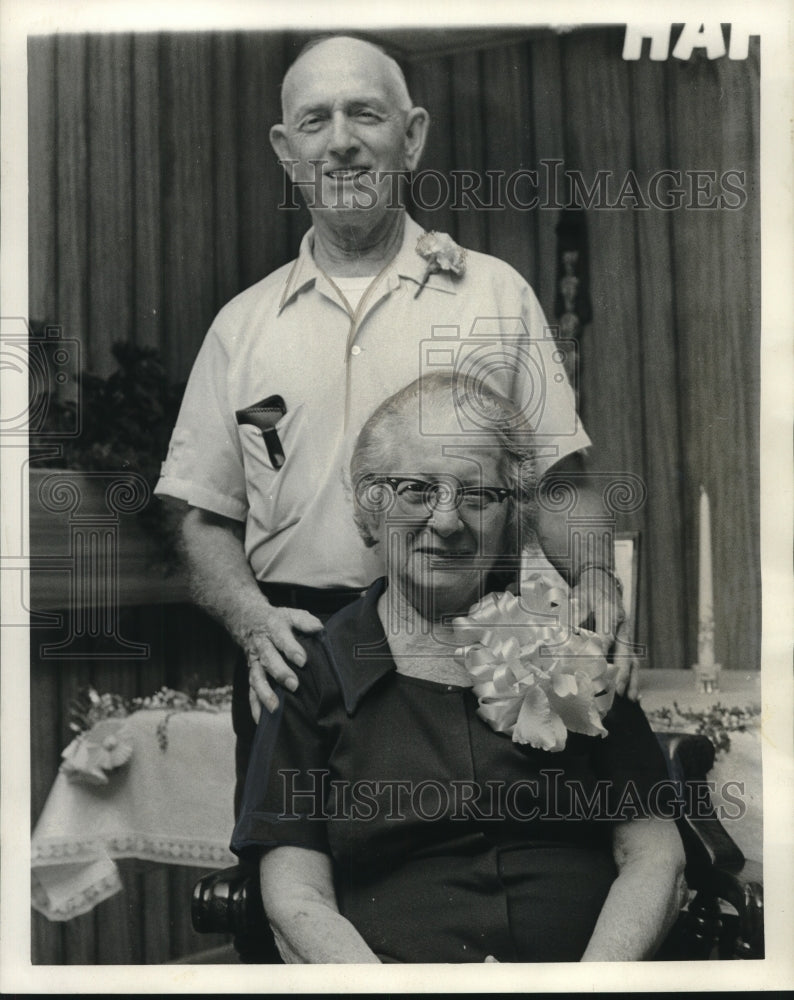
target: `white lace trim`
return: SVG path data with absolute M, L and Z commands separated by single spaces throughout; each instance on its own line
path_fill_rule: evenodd
M 235 859 L 227 847 L 218 844 L 179 838 L 165 838 L 139 833 L 126 834 L 81 840 L 65 839 L 36 840 L 32 845 L 32 864 L 34 868 L 53 864 L 89 862 L 108 855 L 114 858 L 136 858 L 150 861 L 199 866 L 209 863 L 234 863 Z
M 34 872 L 31 887 L 31 906 L 52 921 L 66 921 L 90 911 L 97 905 L 124 889 L 117 871 L 115 871 L 57 904 L 53 902 L 50 896 L 39 883 Z

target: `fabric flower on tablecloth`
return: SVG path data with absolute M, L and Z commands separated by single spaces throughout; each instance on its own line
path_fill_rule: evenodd
M 568 595 L 536 572 L 525 581 L 520 598 L 510 593 L 488 594 L 453 624 L 456 637 L 463 645 L 456 652 L 457 661 L 465 665 L 474 682 L 473 689 L 479 700 L 478 713 L 495 731 L 511 735 L 514 742 L 553 752 L 564 749 L 568 731 L 593 736 L 607 736 L 602 720 L 614 698 L 614 669 L 605 659 L 598 635 L 583 629 L 573 630 L 568 623 Z
M 418 297 L 428 280 L 431 274 L 446 271 L 461 277 L 464 273 L 466 265 L 466 250 L 455 243 L 448 234 L 431 231 L 422 235 L 418 240 L 416 246 L 416 252 L 427 261 L 427 267 L 422 280 L 413 298 Z
M 70 781 L 95 785 L 103 785 L 108 783 L 108 773 L 126 764 L 133 752 L 133 747 L 123 719 L 107 719 L 98 722 L 89 730 L 78 735 L 65 749 L 61 755 L 63 759 L 60 769 Z

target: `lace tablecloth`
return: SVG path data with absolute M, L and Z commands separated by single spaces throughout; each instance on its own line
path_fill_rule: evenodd
M 169 716 L 165 730 L 168 745 L 162 750 L 157 729 L 168 714 L 166 710 L 141 710 L 123 721 L 134 750 L 129 762 L 109 774 L 108 785 L 91 785 L 72 782 L 59 772 L 32 836 L 32 900 L 34 908 L 53 920 L 66 920 L 88 911 L 123 888 L 114 859 L 131 858 L 210 869 L 232 864 L 235 860 L 228 847 L 233 825 L 234 743 L 229 709 L 214 712 L 192 711 L 175 713 Z

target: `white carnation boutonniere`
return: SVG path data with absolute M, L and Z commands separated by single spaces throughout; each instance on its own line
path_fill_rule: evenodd
M 425 274 L 413 298 L 418 297 L 428 280 L 430 275 L 444 271 L 459 276 L 464 275 L 466 264 L 466 250 L 455 243 L 448 234 L 431 231 L 422 235 L 417 242 L 416 252 L 427 261 Z

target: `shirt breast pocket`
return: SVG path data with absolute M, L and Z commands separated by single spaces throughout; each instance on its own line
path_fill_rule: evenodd
M 298 520 L 305 508 L 310 484 L 302 480 L 301 470 L 305 462 L 306 443 L 304 439 L 305 405 L 299 404 L 285 413 L 269 430 L 271 440 L 269 448 L 260 428 L 251 424 L 239 424 L 238 431 L 243 455 L 249 516 L 265 533 L 281 530 Z M 274 445 L 273 434 L 277 441 Z

